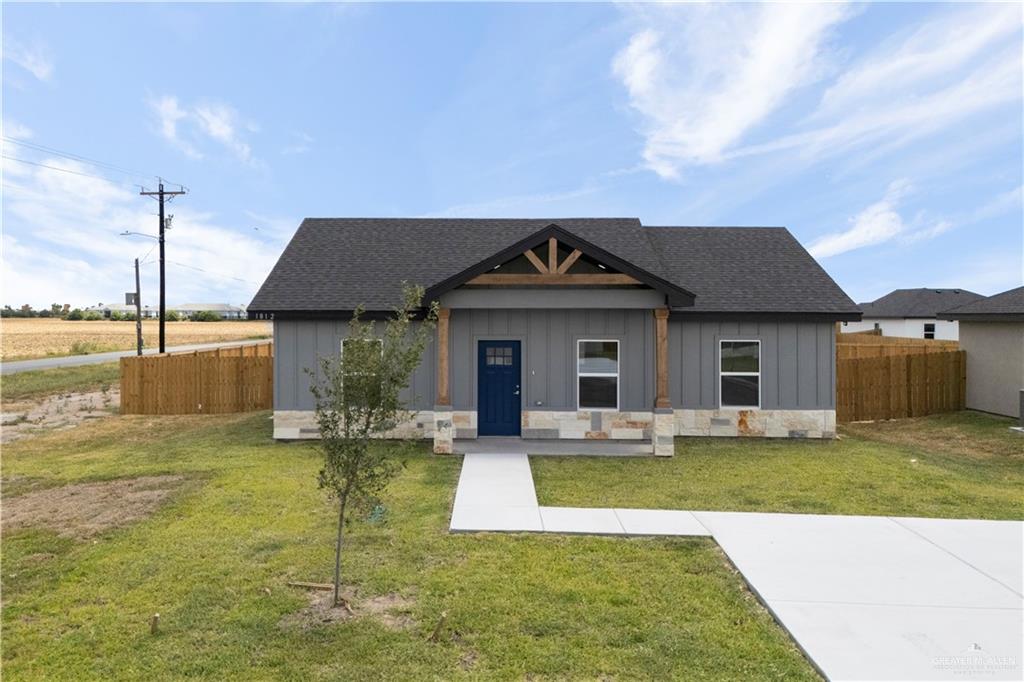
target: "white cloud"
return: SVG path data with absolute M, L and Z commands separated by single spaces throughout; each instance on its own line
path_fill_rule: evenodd
M 249 164 L 252 160 L 251 146 L 239 139 L 238 132 L 237 113 L 226 105 L 215 103 L 209 103 L 195 107 L 194 114 L 201 130 L 210 137 L 218 141 L 234 153 L 239 160 Z
M 202 155 L 192 144 L 179 137 L 178 126 L 181 120 L 187 118 L 189 114 L 180 107 L 176 96 L 164 95 L 158 98 L 149 99 L 149 105 L 158 118 L 159 130 L 162 137 L 171 143 L 191 158 L 201 159 Z
M 813 242 L 808 249 L 811 255 L 818 259 L 840 254 L 857 249 L 887 242 L 905 233 L 907 226 L 897 210 L 900 201 L 912 190 L 908 181 L 902 179 L 890 183 L 883 199 L 867 207 L 849 220 L 850 225 L 848 229 L 823 236 Z
M 243 121 L 234 109 L 222 102 L 206 101 L 190 106 L 183 107 L 174 95 L 164 95 L 157 97 L 150 97 L 147 102 L 156 117 L 160 135 L 191 158 L 200 159 L 205 155 L 200 149 L 201 144 L 208 141 L 214 141 L 230 152 L 238 160 L 248 165 L 256 167 L 262 166 L 262 162 L 253 157 L 251 145 L 243 139 L 243 132 L 257 132 L 258 128 L 255 123 Z
M 802 130 L 780 136 L 768 142 L 735 150 L 729 158 L 796 150 L 805 160 L 814 161 L 854 151 L 877 158 L 958 123 L 969 117 L 1021 98 L 1021 66 L 1019 38 L 1021 26 L 1021 7 L 1014 5 L 981 4 L 968 8 L 941 12 L 900 41 L 888 40 L 842 74 L 824 94 L 817 108 L 808 116 Z
M 11 174 L 5 167 L 3 217 L 3 302 L 13 305 L 29 303 L 37 307 L 55 302 L 85 305 L 122 299 L 123 293 L 134 286 L 132 260 L 145 254 L 155 242 L 149 239 L 118 236 L 123 229 L 153 234 L 156 230 L 152 201 L 138 196 L 135 188 L 94 177 L 86 177 L 51 169 L 26 166 Z M 193 300 L 248 303 L 289 236 L 275 231 L 253 231 L 247 219 L 236 227 L 190 205 L 191 196 L 184 196 L 170 206 L 175 218 L 167 239 L 168 302 L 172 304 Z M 157 302 L 158 274 L 152 253 L 143 269 L 143 299 L 148 305 Z M 58 158 L 45 158 L 40 161 L 54 167 L 93 174 L 99 172 L 94 167 Z M 202 270 L 187 269 L 177 263 Z
M 835 115 L 863 108 L 866 103 L 885 104 L 914 97 L 921 87 L 946 82 L 949 76 L 986 54 L 991 48 L 1021 33 L 1021 8 L 1017 5 L 979 4 L 959 11 L 942 14 L 937 18 L 920 26 L 901 42 L 888 41 L 840 76 L 824 95 L 815 116 Z
M 629 92 L 632 107 L 641 114 L 646 141 L 644 155 L 647 165 L 664 177 L 674 177 L 686 166 L 715 164 L 757 156 L 785 155 L 785 165 L 769 163 L 773 173 L 799 170 L 811 163 L 856 151 L 856 160 L 879 158 L 976 115 L 1022 99 L 1020 41 L 1022 14 L 1021 5 L 982 3 L 965 7 L 948 6 L 933 10 L 915 28 L 894 34 L 841 69 L 835 67 L 849 52 L 849 46 L 840 51 L 830 39 L 833 29 L 852 13 L 838 4 L 716 5 L 632 10 L 642 26 L 614 59 L 613 71 Z M 815 104 L 806 107 L 807 97 L 794 98 L 803 86 L 822 80 L 831 67 L 836 75 Z
M 1024 184 L 1014 189 L 1001 193 L 985 204 L 973 211 L 970 217 L 970 222 L 982 221 L 990 218 L 997 217 L 1015 209 L 1018 211 L 1018 218 L 1020 215 L 1020 210 L 1024 201 Z
M 4 42 L 3 56 L 30 73 L 40 81 L 47 81 L 52 77 L 54 70 L 54 64 L 48 50 L 43 44 L 38 42 L 29 45 L 7 38 Z
M 674 177 L 683 165 L 714 163 L 783 104 L 795 90 L 821 77 L 823 49 L 832 28 L 850 14 L 842 4 L 813 4 L 780 4 L 692 6 L 660 8 L 652 15 L 640 15 L 645 26 L 615 58 L 612 70 L 628 89 L 631 105 L 643 116 L 646 142 L 643 156 L 651 168 L 664 177 Z
M 314 141 L 314 138 L 305 132 L 297 131 L 290 132 L 291 141 L 282 149 L 281 153 L 285 155 L 299 154 L 304 153 L 309 150 L 311 145 Z
M 894 240 L 903 245 L 910 245 L 938 237 L 952 230 L 1004 214 L 1015 209 L 1019 212 L 1024 194 L 1024 186 L 1000 194 L 976 209 L 960 213 L 952 218 L 930 219 L 922 212 L 909 222 L 905 221 L 897 210 L 902 199 L 912 192 L 913 188 L 905 179 L 891 183 L 883 199 L 867 207 L 856 216 L 850 219 L 851 227 L 846 230 L 823 236 L 812 243 L 808 249 L 815 258 L 825 258 L 868 246 L 876 245 Z
M 30 128 L 12 119 L 4 119 L 2 123 L 3 131 L 3 135 L 9 138 L 20 140 L 27 140 L 33 138 L 34 132 Z

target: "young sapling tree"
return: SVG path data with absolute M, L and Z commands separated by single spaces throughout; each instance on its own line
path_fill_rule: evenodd
M 432 303 L 418 324 L 413 321 L 422 311 L 423 288 L 403 285 L 403 301 L 385 321 L 364 320 L 364 311 L 360 308 L 354 312 L 339 355 L 319 358 L 319 372 L 306 369 L 312 378 L 311 387 L 315 403 L 315 415 L 320 437 L 319 448 L 325 458 L 317 482 L 337 503 L 337 526 L 334 575 L 334 606 L 342 604 L 340 592 L 343 531 L 349 514 L 373 509 L 386 486 L 399 467 L 392 445 L 371 441 L 393 433 L 408 409 L 400 394 L 409 383 L 432 334 L 437 316 L 437 304 Z

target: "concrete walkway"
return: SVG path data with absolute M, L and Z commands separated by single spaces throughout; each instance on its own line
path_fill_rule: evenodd
M 1022 679 L 1024 651 L 1024 527 L 1022 522 L 821 515 L 550 507 L 538 506 L 526 454 L 466 454 L 450 525 L 451 531 L 520 531 L 622 535 L 712 536 L 760 598 L 823 675 L 830 679 Z
M 123 357 L 136 355 L 136 350 L 128 350 L 82 355 L 77 355 L 41 358 L 37 359 L 0 363 L 0 375 L 14 374 L 20 372 L 89 365 L 115 361 Z M 183 352 L 268 343 L 270 338 L 254 340 L 240 340 L 198 344 L 183 345 L 166 347 L 166 352 L 171 353 Z M 157 354 L 157 348 L 147 348 L 143 350 L 143 355 L 152 355 Z

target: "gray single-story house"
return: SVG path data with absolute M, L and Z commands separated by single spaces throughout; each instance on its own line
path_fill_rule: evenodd
M 1024 396 L 1024 286 L 956 307 L 944 313 L 945 318 L 959 321 L 960 336 L 959 340 L 960 348 L 966 352 L 967 368 L 966 406 L 971 409 L 1020 418 Z
M 283 439 L 317 437 L 306 368 L 316 369 L 318 356 L 340 353 L 353 310 L 361 305 L 369 316 L 386 316 L 399 301 L 403 281 L 424 286 L 427 301 L 439 301 L 437 332 L 405 394 L 412 413 L 402 430 L 433 439 L 435 453 L 453 452 L 453 439 L 474 439 L 491 435 L 529 439 L 606 439 L 650 442 L 655 454 L 672 455 L 674 436 L 834 437 L 835 429 L 835 323 L 860 319 L 860 310 L 785 228 L 651 227 L 631 218 L 578 219 L 305 219 L 249 306 L 249 318 L 274 320 L 274 436 Z

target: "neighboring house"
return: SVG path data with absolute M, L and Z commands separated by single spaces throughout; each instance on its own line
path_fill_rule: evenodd
M 85 308 L 85 312 L 97 312 L 105 318 L 110 318 L 112 313 L 117 312 L 134 316 L 137 308 L 133 305 L 117 304 L 107 304 L 99 303 L 98 305 Z M 142 311 L 142 318 L 158 318 L 158 309 L 150 306 L 143 306 Z
M 243 306 L 236 306 L 228 304 L 214 303 L 193 303 L 167 307 L 167 311 L 174 311 L 185 317 L 191 317 L 200 312 L 212 312 L 226 320 L 238 320 L 247 318 L 246 308 Z
M 494 435 L 550 439 L 617 439 L 650 441 L 656 454 L 672 455 L 674 435 L 722 436 L 833 437 L 835 432 L 835 322 L 859 320 L 858 308 L 785 228 L 647 227 L 635 219 L 511 220 L 497 219 L 305 219 L 249 306 L 249 318 L 274 320 L 274 436 L 283 439 L 317 437 L 307 368 L 316 371 L 318 357 L 340 353 L 353 310 L 362 305 L 368 317 L 385 317 L 398 304 L 403 280 L 426 287 L 426 300 L 441 304 L 436 334 L 405 394 L 415 412 L 402 429 L 434 440 L 435 452 L 452 452 L 454 440 Z
M 960 330 L 960 348 L 966 352 L 967 368 L 966 406 L 971 409 L 1021 418 L 1021 395 L 1024 390 L 1024 286 L 962 305 L 944 313 L 944 318 L 958 321 Z
M 951 340 L 958 340 L 957 321 L 942 319 L 938 313 L 966 303 L 984 298 L 979 294 L 961 289 L 921 289 L 898 289 L 872 302 L 859 304 L 864 316 L 859 322 L 845 322 L 841 331 L 854 332 L 880 329 L 882 336 Z

